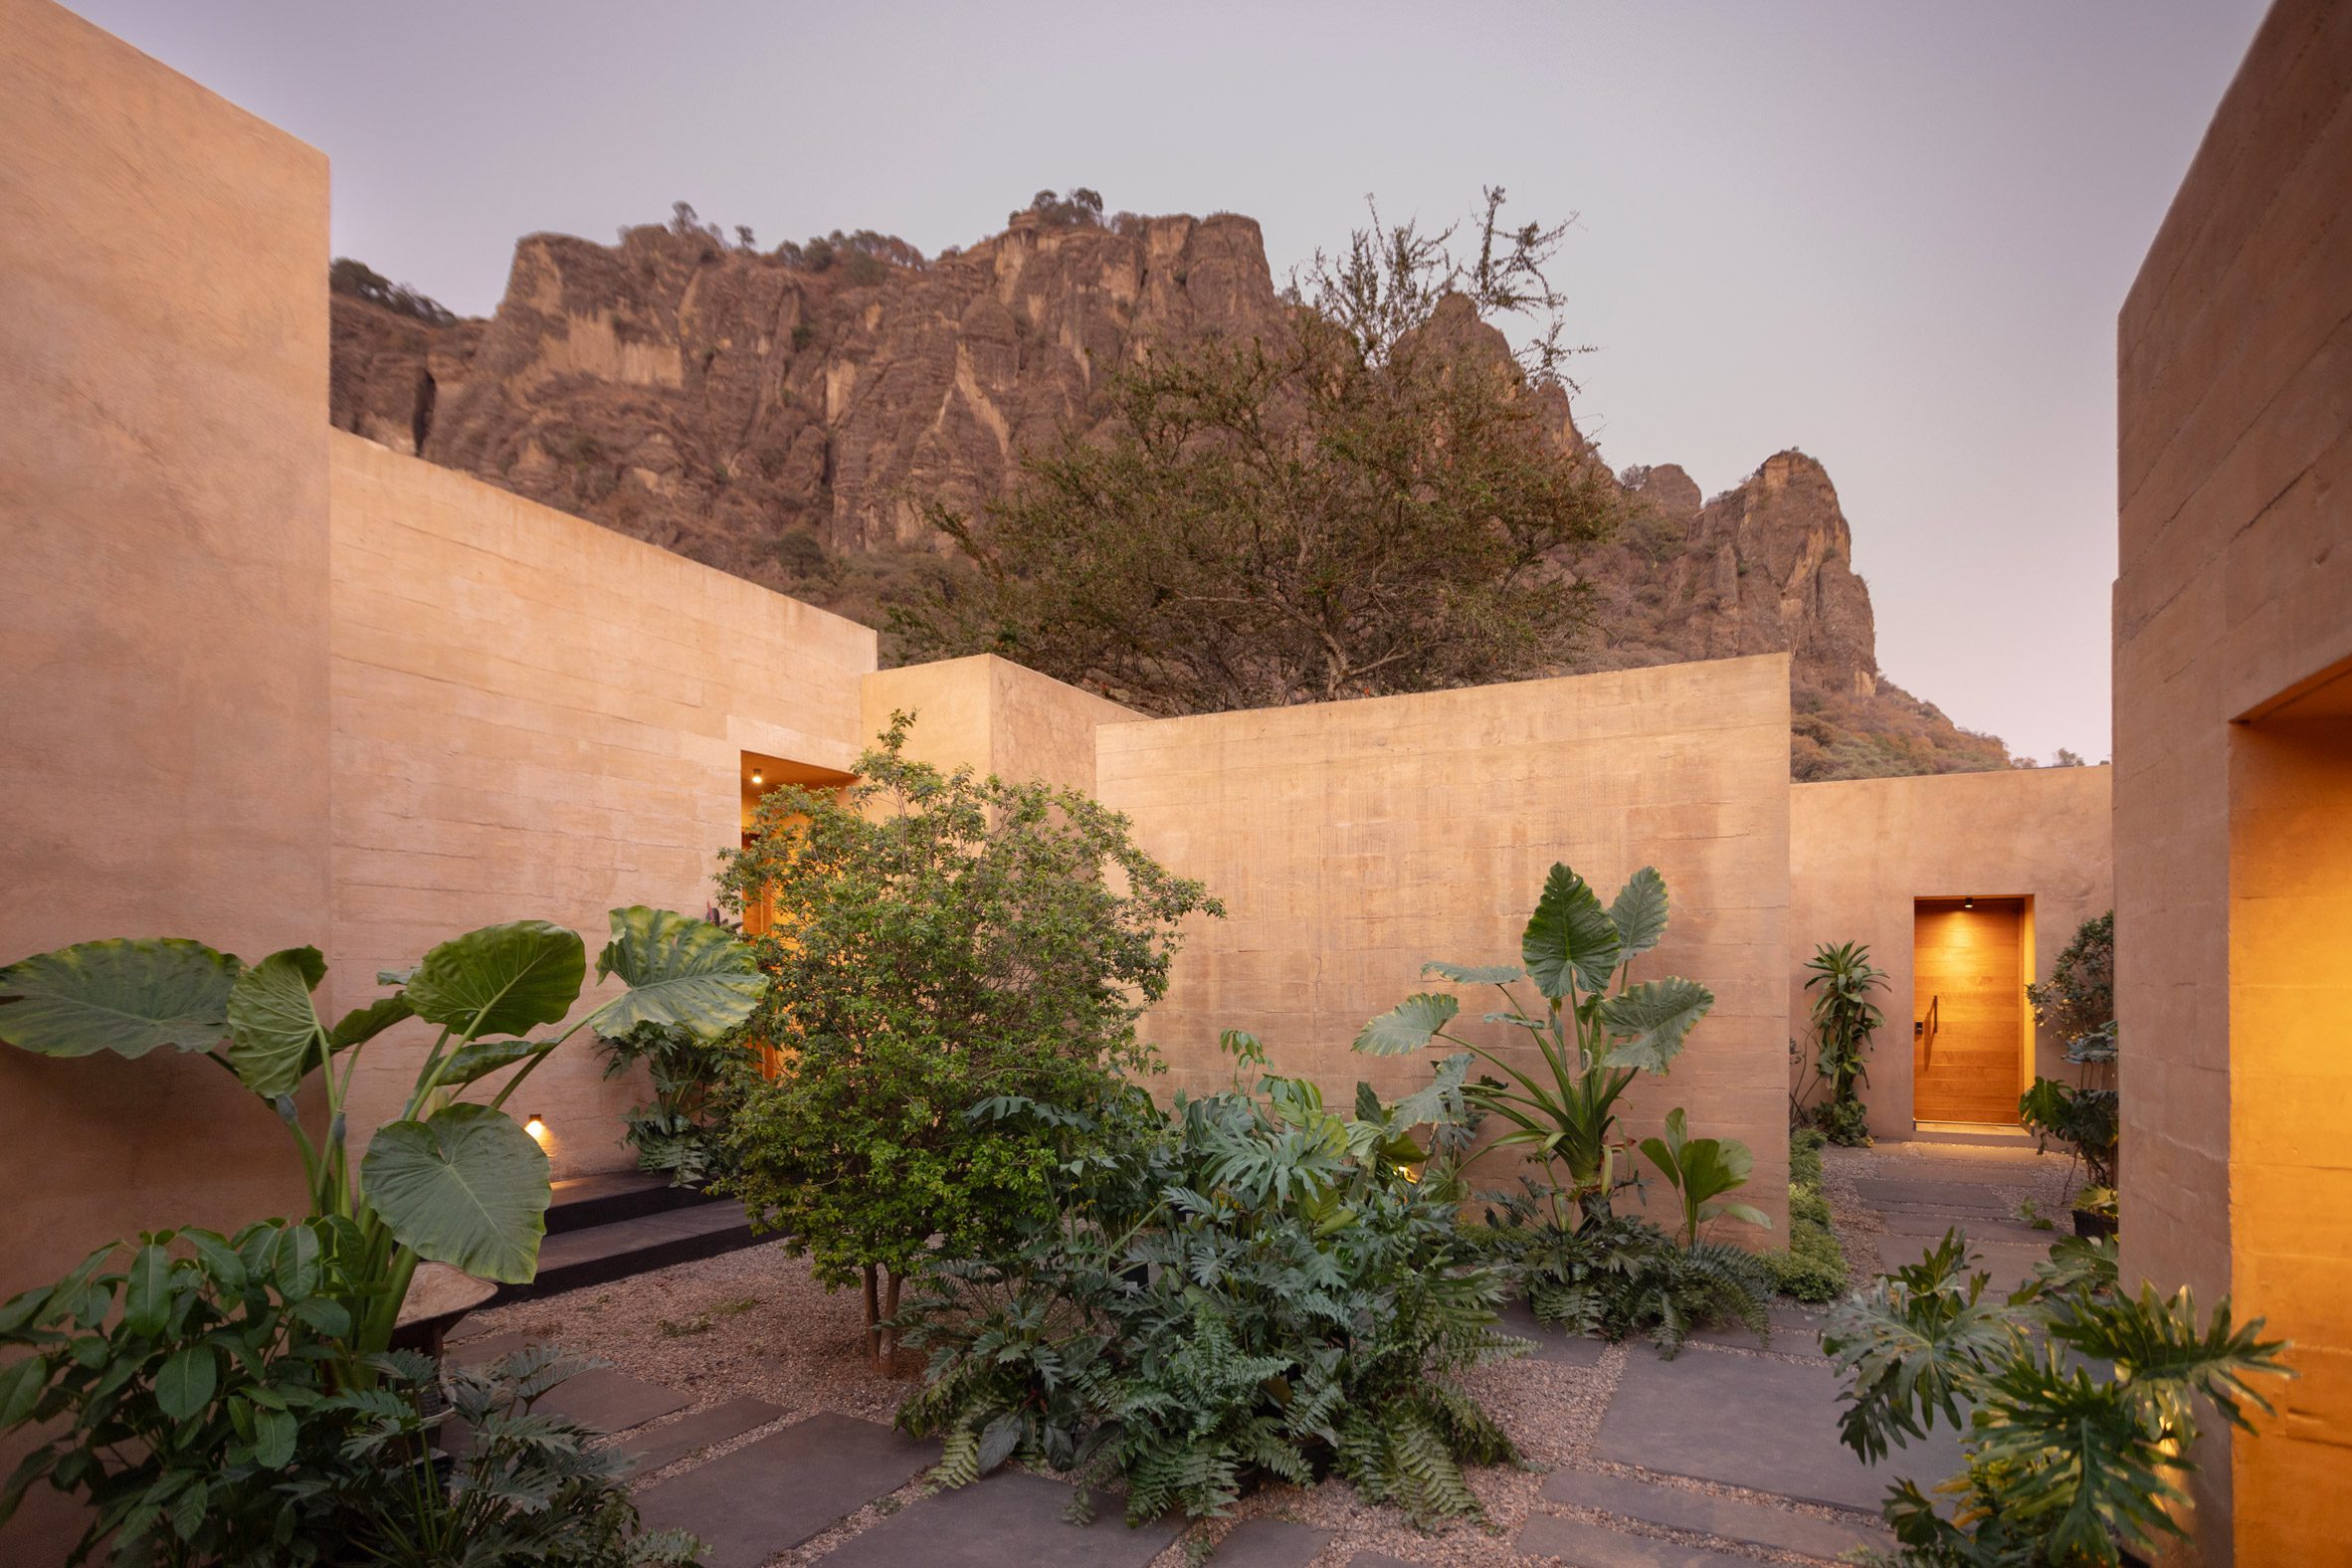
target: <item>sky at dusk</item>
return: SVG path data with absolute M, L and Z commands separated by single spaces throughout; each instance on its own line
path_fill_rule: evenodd
M 849 5 L 407 0 L 396 6 L 252 0 L 68 0 L 90 19 L 327 152 L 334 166 L 333 247 L 472 314 L 495 307 L 516 236 L 545 229 L 610 239 L 620 225 L 665 219 L 676 199 L 769 244 L 840 228 L 891 231 L 930 252 L 990 234 L 1040 187 L 1092 186 L 1113 210 L 1247 213 L 1261 221 L 1276 276 L 1361 222 L 1367 193 L 1392 217 L 1453 220 L 1498 183 L 1521 218 L 1578 217 L 1553 279 L 1569 295 L 1580 423 L 1614 465 L 1680 463 L 1711 495 L 1789 446 L 1814 454 L 1836 480 L 1875 605 L 1880 663 L 1889 678 L 2022 753 L 2107 755 L 2109 590 L 2114 571 L 2114 314 L 2264 6 L 2257 0 L 1899 0 L 1503 4 Z

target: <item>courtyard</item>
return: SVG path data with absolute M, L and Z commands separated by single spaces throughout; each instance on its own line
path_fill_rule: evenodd
M 2352 1064 L 2339 1039 L 2352 965 L 2352 4 L 2275 0 L 2115 311 L 2111 636 L 2113 760 L 2036 765 L 1890 684 L 1827 470 L 1790 448 L 1712 498 L 1674 465 L 1603 465 L 1546 336 L 1514 341 L 1487 316 L 1558 302 L 1543 224 L 1372 231 L 1277 294 L 1251 219 L 1107 216 L 1095 191 L 1042 192 L 987 242 L 930 256 L 873 230 L 765 249 L 679 208 L 615 244 L 526 235 L 497 314 L 465 319 L 331 251 L 327 156 L 52 0 L 0 0 L 0 667 L 8 671 L 0 870 L 0 1562 L 155 1568 L 777 1568 L 781 1565 L 1909 1564 L 1913 1568 L 2352 1565 Z M 1242 309 L 1251 346 L 1206 331 L 1173 360 L 1089 333 L 1184 305 Z M 1118 416 L 1020 452 L 1004 416 L 1092 398 Z M 1362 601 L 1377 636 L 1270 609 L 1294 572 L 1316 604 Z M 821 496 L 839 533 L 928 529 L 920 548 L 848 555 L 806 521 Z M 772 429 L 682 459 L 742 398 Z M 1009 489 L 962 515 L 977 450 Z M 1983 605 L 1984 657 L 2033 640 Z M 2027 684 L 2070 689 L 2093 675 L 2050 659 Z
M 1168 1568 L 1203 1560 L 1259 1568 L 1579 1564 L 1608 1568 L 1756 1561 L 1823 1564 L 1861 1547 L 1891 1549 L 1877 1506 L 1891 1473 L 1945 1474 L 1959 1467 L 1951 1433 L 1871 1467 L 1836 1443 L 1837 1380 L 1819 1347 L 1823 1308 L 1775 1302 L 1768 1342 L 1732 1322 L 1701 1329 L 1671 1361 L 1644 1340 L 1611 1345 L 1546 1326 L 1518 1304 L 1501 1321 L 1530 1351 L 1476 1371 L 1470 1382 L 1517 1443 L 1526 1463 L 1472 1474 L 1484 1517 L 1425 1532 L 1335 1480 L 1305 1490 L 1273 1483 L 1243 1499 L 1229 1519 L 1123 1528 L 1113 1496 L 1083 1530 L 1063 1520 L 1072 1486 L 1050 1473 L 1010 1468 L 964 1490 L 941 1490 L 929 1474 L 939 1452 L 891 1428 L 906 1385 L 870 1368 L 855 1302 L 814 1283 L 805 1265 L 765 1246 L 476 1314 L 450 1345 L 453 1357 L 477 1362 L 542 1343 L 596 1368 L 559 1387 L 542 1405 L 613 1433 L 614 1446 L 637 1461 L 638 1501 L 649 1523 L 686 1526 L 710 1544 L 708 1568 L 923 1562 L 958 1568 L 1034 1563 Z M 2061 1213 L 2069 1176 L 2064 1159 L 2015 1149 L 1909 1144 L 1827 1152 L 1825 1189 L 1858 1274 L 1913 1254 L 1954 1226 L 1964 1230 L 2006 1286 L 2048 1252 L 2050 1235 L 2017 1218 L 2024 1204 Z

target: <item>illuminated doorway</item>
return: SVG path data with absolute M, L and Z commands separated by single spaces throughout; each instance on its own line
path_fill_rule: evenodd
M 789 784 L 824 793 L 835 793 L 857 781 L 853 774 L 748 751 L 741 753 L 739 773 L 741 847 L 750 848 L 753 824 L 761 797 L 778 788 Z M 765 899 L 747 903 L 743 911 L 743 934 L 753 937 L 764 933 L 772 923 L 773 911 Z
M 2033 1037 L 2024 988 L 2031 975 L 2031 899 L 2020 897 L 1960 896 L 1914 900 L 1913 1114 L 1915 1122 L 2017 1126 Z

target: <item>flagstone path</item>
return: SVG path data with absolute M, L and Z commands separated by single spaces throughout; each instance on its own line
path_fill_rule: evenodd
M 1893 1475 L 1933 1482 L 1959 1468 L 1958 1442 L 1948 1430 L 1870 1467 L 1836 1442 L 1837 1376 L 1818 1348 L 1819 1315 L 1781 1302 L 1772 1308 L 1769 1343 L 1739 1328 L 1705 1330 L 1669 1362 L 1641 1344 L 1627 1348 L 1594 1439 L 1543 1478 L 1540 1500 L 1508 1541 L 1448 1540 L 1432 1562 L 1563 1563 L 1582 1568 L 1701 1568 L 1766 1561 L 1830 1563 L 1855 1547 L 1890 1545 L 1876 1510 Z M 707 1568 L 755 1568 L 817 1541 L 794 1558 L 853 1568 L 918 1564 L 949 1568 L 1161 1568 L 1183 1561 L 1178 1518 L 1128 1530 L 1115 1495 L 1098 1494 L 1091 1524 L 1068 1522 L 1068 1484 L 1010 1469 L 955 1491 L 910 1487 L 938 1454 L 878 1422 L 830 1412 L 785 1422 L 776 1406 L 740 1393 L 702 1403 L 610 1368 L 567 1382 L 546 1403 L 605 1430 L 638 1462 L 638 1503 L 648 1527 L 685 1526 L 707 1542 Z M 1904 1145 L 1861 1161 L 1842 1178 L 1878 1255 L 1889 1265 L 1916 1257 L 1953 1225 L 1965 1229 L 2003 1284 L 2023 1274 L 2056 1238 L 2014 1220 L 2015 1193 L 2048 1185 L 2049 1163 L 2014 1151 Z M 1332 1528 L 1254 1516 L 1230 1528 L 1207 1561 L 1219 1568 L 1397 1568 L 1418 1559 L 1335 1547 Z M 1516 1306 L 1503 1327 L 1538 1343 L 1534 1359 L 1580 1374 L 1600 1366 L 1608 1347 L 1543 1328 Z M 453 1344 L 451 1354 L 476 1363 L 527 1342 L 516 1332 Z

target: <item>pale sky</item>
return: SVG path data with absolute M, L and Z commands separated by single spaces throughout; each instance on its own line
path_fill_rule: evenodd
M 1655 0 L 1651 3 L 973 5 L 404 0 L 391 6 L 267 0 L 78 0 L 89 18 L 330 154 L 336 248 L 469 313 L 495 306 L 516 236 L 548 229 L 603 239 L 688 199 L 712 222 L 752 225 L 763 244 L 860 226 L 897 233 L 929 252 L 991 233 L 1038 188 L 1090 185 L 1114 211 L 1241 211 L 1261 220 L 1275 273 L 1344 237 L 1374 192 L 1389 216 L 1459 217 L 1494 182 L 1524 218 L 1582 215 L 1557 272 L 1581 342 L 1579 420 L 1614 464 L 1679 462 L 1711 495 L 1790 445 L 1823 460 L 1838 485 L 1875 605 L 1881 666 L 1894 681 L 2024 753 L 2107 755 L 2109 592 L 2114 560 L 2113 324 L 2116 310 L 2264 6 L 2257 0 Z

